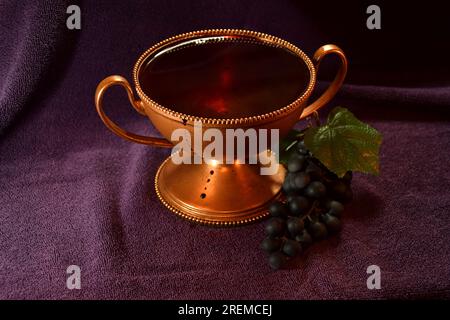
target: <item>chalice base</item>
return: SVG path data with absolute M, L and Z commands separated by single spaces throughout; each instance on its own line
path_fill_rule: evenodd
M 164 205 L 177 215 L 194 222 L 216 226 L 235 226 L 253 222 L 268 216 L 267 206 L 275 199 L 281 195 L 281 187 L 286 173 L 283 165 L 278 165 L 277 172 L 273 175 L 260 175 L 261 164 L 227 164 L 221 165 L 205 164 L 175 164 L 169 156 L 160 166 L 155 178 L 155 187 L 157 195 Z

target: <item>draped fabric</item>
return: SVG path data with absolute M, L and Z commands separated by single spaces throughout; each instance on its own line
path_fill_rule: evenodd
M 325 4 L 321 2 L 234 0 L 220 1 L 86 1 L 81 4 L 81 30 L 69 30 L 66 25 L 68 1 L 23 1 L 5 0 L 0 3 L 0 222 L 0 299 L 59 299 L 317 299 L 450 297 L 450 175 L 449 171 L 450 121 L 449 23 L 444 10 L 427 1 L 428 6 L 381 4 L 382 30 L 367 30 L 367 3 Z M 230 229 L 217 229 L 191 224 L 174 216 L 158 201 L 153 185 L 156 169 L 171 151 L 131 143 L 118 138 L 105 128 L 95 111 L 93 95 L 98 82 L 110 74 L 121 74 L 130 80 L 132 67 L 140 54 L 155 43 L 175 34 L 209 28 L 236 28 L 256 30 L 284 38 L 300 47 L 311 57 L 316 49 L 325 43 L 335 43 L 345 51 L 349 60 L 348 78 L 340 93 L 320 115 L 325 116 L 332 106 L 342 105 L 384 134 L 379 177 L 355 173 L 353 183 L 354 201 L 345 209 L 342 232 L 309 248 L 294 268 L 272 272 L 259 245 L 264 236 L 263 223 Z M 144 134 L 158 134 L 151 124 L 132 109 L 122 88 L 108 90 L 104 100 L 106 112 L 127 130 Z M 326 87 L 336 69 L 336 60 L 328 57 L 320 67 L 318 91 Z M 81 290 L 67 290 L 66 270 L 69 265 L 81 266 Z M 368 290 L 366 270 L 372 264 L 381 268 L 381 290 Z

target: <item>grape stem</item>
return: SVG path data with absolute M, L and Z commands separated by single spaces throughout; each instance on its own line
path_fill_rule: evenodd
M 321 125 L 320 117 L 319 116 L 318 111 L 314 111 L 312 115 L 315 121 L 315 125 L 318 127 L 322 126 Z
M 315 111 L 309 116 L 308 117 L 308 128 L 315 127 L 313 126 L 320 127 L 321 125 L 321 123 L 319 115 L 317 111 Z
M 310 217 L 311 213 L 315 210 L 318 203 L 318 202 L 319 201 L 315 200 L 305 216 L 304 219 L 308 219 L 310 221 L 308 222 L 313 222 L 312 218 Z
M 288 147 L 287 146 L 285 150 L 288 151 L 295 145 L 296 145 L 298 140 L 293 141 Z

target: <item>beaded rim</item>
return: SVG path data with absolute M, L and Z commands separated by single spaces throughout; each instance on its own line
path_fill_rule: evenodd
M 200 121 L 206 124 L 222 125 L 235 124 L 246 124 L 261 123 L 261 120 L 274 119 L 286 114 L 300 106 L 310 95 L 314 87 L 316 79 L 316 72 L 313 64 L 307 55 L 297 47 L 289 42 L 277 37 L 263 33 L 253 31 L 237 29 L 212 29 L 208 30 L 195 31 L 181 34 L 169 38 L 156 44 L 147 50 L 140 56 L 133 69 L 133 78 L 136 89 L 140 97 L 148 104 L 167 117 L 167 116 L 185 121 Z M 306 64 L 310 72 L 310 78 L 308 86 L 301 96 L 288 105 L 279 109 L 260 115 L 238 118 L 210 118 L 188 115 L 163 106 L 150 98 L 144 93 L 140 85 L 138 77 L 139 71 L 144 61 L 151 55 L 164 47 L 180 41 L 209 36 L 238 36 L 247 37 L 254 40 L 266 42 L 266 44 L 286 49 L 300 57 Z

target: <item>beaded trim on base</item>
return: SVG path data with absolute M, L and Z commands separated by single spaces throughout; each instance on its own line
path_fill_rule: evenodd
M 214 221 L 198 218 L 185 213 L 171 205 L 163 198 L 158 187 L 158 182 L 160 173 L 166 162 L 170 160 L 169 156 L 159 167 L 155 176 L 154 183 L 156 193 L 160 201 L 173 213 L 182 218 L 191 222 L 209 226 L 218 227 L 232 227 L 239 226 L 252 223 L 260 220 L 269 216 L 269 212 L 267 210 L 262 212 L 258 216 L 236 221 Z M 280 196 L 278 194 L 277 198 Z

